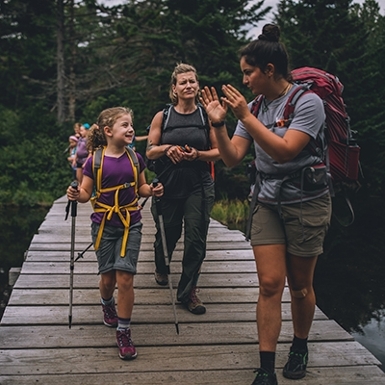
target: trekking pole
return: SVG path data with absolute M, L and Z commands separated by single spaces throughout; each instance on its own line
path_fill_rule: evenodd
M 173 308 L 175 323 L 176 331 L 179 336 L 179 329 L 175 301 L 173 291 L 172 283 L 170 275 L 170 268 L 169 257 L 166 240 L 166 236 L 162 210 L 161 198 L 156 197 L 155 200 L 156 208 L 161 236 L 162 246 L 165 263 L 167 267 L 167 273 L 171 299 Z M 154 188 L 157 185 L 158 181 L 157 179 L 154 179 L 153 184 Z
M 70 279 L 69 302 L 69 314 L 68 318 L 69 322 L 69 328 L 71 328 L 72 322 L 72 314 L 73 292 L 73 285 L 74 263 L 74 259 L 75 237 L 75 227 L 77 211 L 77 201 L 69 200 L 67 205 L 66 212 L 66 220 L 71 206 L 71 216 L 72 220 L 71 227 L 71 240 L 70 263 Z M 78 187 L 78 182 L 74 180 L 71 184 L 71 187 L 77 189 Z
M 91 242 L 82 252 L 78 253 L 78 255 L 76 259 L 75 258 L 75 263 L 78 259 L 83 258 L 85 252 L 89 250 L 88 249 L 93 245 L 93 242 Z

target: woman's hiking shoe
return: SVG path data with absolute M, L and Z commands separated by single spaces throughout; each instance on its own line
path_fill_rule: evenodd
M 155 272 L 155 280 L 159 285 L 164 286 L 168 285 L 168 275 L 166 274 L 159 273 L 156 269 Z
M 106 326 L 111 327 L 117 327 L 118 323 L 118 319 L 116 311 L 115 304 L 109 305 L 104 305 L 102 302 L 103 317 L 103 321 Z
M 289 358 L 283 369 L 283 376 L 290 379 L 300 379 L 306 376 L 306 370 L 308 359 L 308 351 L 294 351 L 290 348 Z
M 277 379 L 275 373 L 271 373 L 261 368 L 254 370 L 257 374 L 255 379 L 254 380 L 251 385 L 278 385 Z
M 204 314 L 206 311 L 206 309 L 202 302 L 197 295 L 197 287 L 195 286 L 194 285 L 187 300 L 183 302 L 184 306 L 192 313 L 198 315 Z
M 119 357 L 124 360 L 128 360 L 135 359 L 137 356 L 137 352 L 131 338 L 131 330 L 129 329 L 123 329 L 119 330 L 119 328 L 116 332 L 116 335 L 117 343 L 119 350 Z

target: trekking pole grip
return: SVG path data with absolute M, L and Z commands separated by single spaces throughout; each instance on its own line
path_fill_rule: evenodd
M 71 217 L 76 217 L 77 215 L 77 201 L 75 200 L 73 201 L 71 201 Z M 78 190 L 78 183 L 77 181 L 73 181 L 70 186 L 75 189 Z

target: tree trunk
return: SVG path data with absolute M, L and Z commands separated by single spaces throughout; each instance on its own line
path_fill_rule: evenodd
M 64 53 L 64 7 L 63 0 L 57 0 L 57 119 L 59 124 L 64 123 L 65 119 L 65 76 Z

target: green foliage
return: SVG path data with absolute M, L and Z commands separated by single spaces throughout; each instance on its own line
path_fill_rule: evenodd
M 248 215 L 249 211 L 249 203 L 247 200 L 243 201 L 237 199 L 233 200 L 224 199 L 216 202 L 213 207 L 211 214 L 212 217 L 217 220 L 223 224 L 228 225 L 239 224 L 245 221 Z

